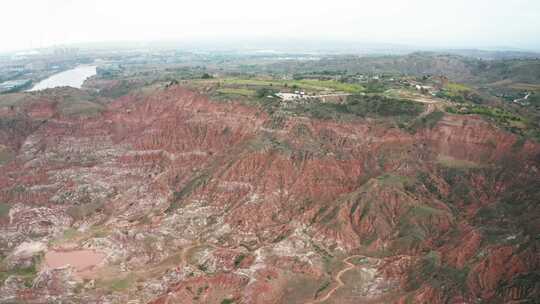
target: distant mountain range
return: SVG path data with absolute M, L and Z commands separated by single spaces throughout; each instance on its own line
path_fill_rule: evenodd
M 287 71 L 292 72 L 300 70 L 307 72 L 324 70 L 331 71 L 346 71 L 356 73 L 381 74 L 399 74 L 420 76 L 427 75 L 444 75 L 455 81 L 473 83 L 487 83 L 505 80 L 528 83 L 538 83 L 540 79 L 540 61 L 531 55 L 517 56 L 524 53 L 515 52 L 512 58 L 512 53 L 500 52 L 472 51 L 454 51 L 445 53 L 425 52 L 417 52 L 405 55 L 384 55 L 362 56 L 355 55 L 341 56 L 329 56 L 317 61 L 296 62 L 294 63 L 282 62 L 274 64 L 271 68 L 277 71 Z
M 404 55 L 416 52 L 432 52 L 452 54 L 489 60 L 500 59 L 529 58 L 540 58 L 540 50 L 523 49 L 510 47 L 470 48 L 457 48 L 407 45 L 388 43 L 377 43 L 346 41 L 326 39 L 318 40 L 284 39 L 263 40 L 243 39 L 225 40 L 218 40 L 161 41 L 122 41 L 84 43 L 65 45 L 59 45 L 42 49 L 47 50 L 58 48 L 78 48 L 82 50 L 146 50 L 177 49 L 189 51 L 213 51 L 220 52 L 224 51 L 243 52 L 251 52 L 294 53 L 327 54 L 386 55 Z

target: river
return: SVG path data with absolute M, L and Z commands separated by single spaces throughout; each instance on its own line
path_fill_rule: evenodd
M 28 91 L 36 91 L 51 88 L 59 87 L 64 86 L 68 86 L 76 88 L 80 88 L 86 79 L 96 74 L 96 66 L 81 65 L 73 69 L 58 73 L 53 75 L 48 78 L 43 80 L 38 83 L 31 89 Z

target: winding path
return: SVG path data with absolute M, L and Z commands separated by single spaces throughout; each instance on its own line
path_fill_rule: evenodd
M 343 269 L 337 273 L 334 279 L 338 284 L 330 290 L 329 290 L 325 296 L 305 303 L 306 304 L 320 303 L 325 301 L 329 299 L 338 289 L 345 285 L 341 279 L 341 276 L 348 271 L 356 267 L 357 265 L 351 263 L 349 260 L 356 257 L 364 258 L 366 256 L 360 255 L 355 255 L 345 258 L 343 261 L 347 266 Z

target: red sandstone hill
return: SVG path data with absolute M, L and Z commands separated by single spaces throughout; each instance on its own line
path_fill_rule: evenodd
M 539 231 L 540 144 L 524 141 L 477 116 L 445 114 L 433 127 L 425 127 L 412 132 L 370 119 L 340 121 L 315 119 L 302 116 L 275 117 L 260 109 L 233 102 L 216 102 L 178 86 L 146 95 L 127 95 L 107 104 L 99 114 L 84 116 L 63 113 L 55 98 L 33 100 L 11 108 L 0 109 L 0 146 L 13 155 L 0 166 L 0 202 L 10 210 L 1 216 L 0 251 L 5 258 L 1 302 L 16 299 L 36 304 L 50 297 L 77 302 L 126 302 L 133 300 L 156 303 L 307 303 L 328 296 L 325 303 L 533 303 L 540 295 Z M 35 255 L 21 256 L 19 247 L 26 242 L 41 242 L 51 251 L 72 246 L 104 252 L 108 258 L 95 268 L 95 280 L 80 281 L 70 269 L 55 271 L 44 268 Z M 30 266 L 35 267 L 36 276 L 29 281 L 17 274 Z M 343 259 L 354 255 L 358 258 L 349 270 Z

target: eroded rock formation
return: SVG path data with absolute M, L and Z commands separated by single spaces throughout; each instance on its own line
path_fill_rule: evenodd
M 10 208 L 0 219 L 0 252 L 11 260 L 25 260 L 16 253 L 28 242 L 50 243 L 52 248 L 85 248 L 103 253 L 107 258 L 93 269 L 93 280 L 80 281 L 70 269 L 47 269 L 39 257 L 33 260 L 36 276 L 22 275 L 20 270 L 6 269 L 0 302 L 19 300 L 38 303 L 47 296 L 74 302 L 157 303 L 306 303 L 322 297 L 336 285 L 335 276 L 345 265 L 343 259 L 354 254 L 370 256 L 378 262 L 357 261 L 357 266 L 343 275 L 344 286 L 335 289 L 328 303 L 354 303 L 360 299 L 386 303 L 499 303 L 539 298 L 538 233 L 540 229 L 538 204 L 540 144 L 523 141 L 476 116 L 447 115 L 432 128 L 424 128 L 414 133 L 370 120 L 340 122 L 293 116 L 277 117 L 260 109 L 233 102 L 216 102 L 177 86 L 147 95 L 128 95 L 109 103 L 101 114 L 90 116 L 70 116 L 57 109 L 55 98 L 32 100 L 19 107 L 1 109 L 0 145 L 8 147 L 15 156 L 0 167 L 0 201 Z M 357 286 L 360 277 L 367 278 L 362 286 Z M 383 279 L 400 284 L 381 284 Z

